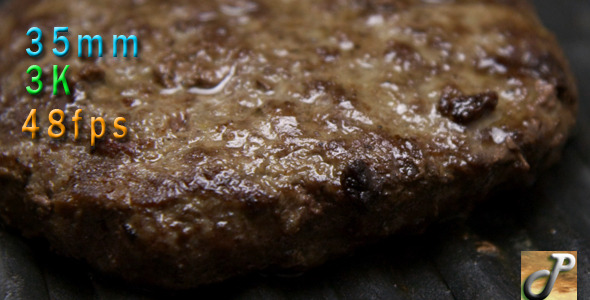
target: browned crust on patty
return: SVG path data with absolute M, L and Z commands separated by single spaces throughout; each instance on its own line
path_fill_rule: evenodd
M 148 1 L 141 5 L 111 1 L 11 1 L 0 12 L 0 188 L 0 216 L 9 224 L 21 229 L 28 236 L 43 236 L 60 253 L 87 261 L 98 269 L 136 282 L 174 288 L 189 288 L 251 271 L 272 268 L 310 268 L 366 242 L 400 232 L 415 232 L 436 219 L 465 211 L 497 187 L 527 183 L 557 158 L 574 124 L 577 102 L 575 83 L 554 37 L 542 27 L 526 1 L 441 1 L 437 4 L 414 1 L 221 1 Z M 72 38 L 80 34 L 136 34 L 142 43 L 139 59 L 113 59 L 108 51 L 103 59 L 56 58 L 49 51 L 52 26 L 69 26 Z M 48 73 L 51 64 L 71 65 L 68 79 L 75 96 L 27 95 L 27 67 L 37 63 Z M 48 111 L 55 108 L 64 109 L 69 120 L 76 108 L 84 109 L 81 139 L 74 142 L 70 121 L 66 138 L 54 141 L 46 136 Z M 89 147 L 89 117 L 102 116 L 109 122 L 124 115 L 130 132 L 124 142 L 108 138 Z M 23 51 L 31 44 L 25 33 L 32 25 L 41 27 L 46 36 L 45 55 L 37 61 Z M 44 124 L 40 136 L 34 142 L 20 130 L 31 108 L 37 108 L 39 124 Z M 229 74 L 233 74 L 222 91 L 213 95 L 191 94 L 191 88 L 212 89 Z

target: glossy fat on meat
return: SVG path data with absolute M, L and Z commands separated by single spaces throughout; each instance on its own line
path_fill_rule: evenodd
M 0 156 L 0 214 L 5 222 L 29 236 L 43 237 L 59 253 L 86 261 L 95 268 L 136 283 L 173 288 L 189 288 L 257 270 L 307 269 L 352 251 L 355 247 L 393 234 L 419 232 L 435 220 L 465 212 L 496 189 L 526 184 L 557 159 L 575 121 L 577 94 L 573 79 L 554 37 L 541 25 L 528 2 L 515 0 L 460 1 L 376 0 L 271 1 L 267 0 L 166 1 L 21 1 L 7 1 L 0 13 Z M 113 58 L 108 46 L 103 58 L 78 58 L 75 46 L 70 56 L 60 59 L 51 54 L 53 26 L 69 26 L 71 44 L 79 34 L 101 34 L 107 46 L 112 35 L 136 35 L 140 42 L 139 58 Z M 41 96 L 30 96 L 24 88 L 31 81 L 25 70 L 32 64 L 40 65 L 49 79 L 52 65 L 70 65 L 67 78 L 73 94 L 52 96 L 50 80 Z M 114 139 L 112 126 L 94 148 L 90 146 L 90 117 L 103 117 L 109 127 L 116 117 L 124 117 L 129 132 L 123 140 Z M 53 109 L 65 110 L 67 135 L 58 141 L 47 137 L 48 113 Z M 45 36 L 45 54 L 36 60 L 26 55 L 25 49 L 32 44 L 26 30 L 39 25 Z M 41 130 L 34 141 L 20 129 L 34 107 Z M 73 113 L 83 108 L 79 140 L 73 141 Z

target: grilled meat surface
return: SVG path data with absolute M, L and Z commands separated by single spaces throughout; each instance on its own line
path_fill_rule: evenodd
M 398 233 L 418 232 L 434 220 L 464 212 L 494 189 L 528 183 L 542 170 L 557 159 L 575 121 L 577 94 L 573 79 L 554 37 L 541 25 L 527 1 L 512 0 L 446 1 L 390 0 L 343 0 L 89 1 L 20 1 L 8 1 L 0 13 L 0 216 L 27 236 L 47 238 L 54 251 L 86 261 L 97 269 L 134 282 L 171 288 L 189 288 L 257 270 L 307 269 L 344 254 L 365 243 Z M 76 36 L 102 34 L 106 46 L 103 58 L 77 58 Z M 111 35 L 136 35 L 141 43 L 138 58 L 112 58 Z M 53 26 L 68 26 L 73 50 L 63 59 L 51 53 Z M 51 95 L 52 65 L 71 65 L 66 76 L 73 95 Z M 65 110 L 66 136 L 57 140 L 47 136 L 48 114 L 53 109 Z M 37 25 L 44 32 L 44 55 L 34 60 L 24 50 L 32 45 L 26 30 Z M 25 90 L 32 77 L 25 72 L 32 63 L 43 67 L 45 91 L 34 97 Z M 90 147 L 90 117 L 104 117 L 108 133 Z M 31 109 L 37 109 L 38 136 L 34 140 L 21 129 Z M 122 140 L 113 139 L 112 121 L 125 116 L 128 135 Z M 74 110 L 83 109 L 79 139 L 74 141 Z

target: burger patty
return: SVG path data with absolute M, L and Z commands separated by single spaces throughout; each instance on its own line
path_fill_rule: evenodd
M 438 1 L 414 0 L 310 0 L 288 1 L 258 0 L 175 1 L 40 1 L 22 0 L 5 3 L 0 13 L 0 215 L 4 221 L 30 237 L 43 237 L 58 253 L 86 261 L 95 268 L 133 282 L 170 288 L 189 288 L 257 270 L 307 269 L 349 252 L 360 245 L 394 234 L 419 232 L 435 220 L 465 212 L 493 190 L 530 183 L 539 172 L 555 162 L 575 122 L 578 91 L 556 40 L 540 23 L 529 3 L 519 0 Z M 50 51 L 54 26 L 68 26 L 72 43 L 78 35 L 136 35 L 140 43 L 138 57 L 77 58 L 77 52 L 59 59 Z M 71 65 L 66 76 L 73 95 L 51 94 L 52 65 Z M 65 111 L 66 136 L 56 140 L 47 136 L 48 113 L 55 108 Z M 26 36 L 27 29 L 37 26 L 45 33 L 45 54 L 35 60 L 25 53 L 35 35 Z M 42 66 L 46 90 L 36 97 L 25 91 L 33 75 L 25 72 L 31 64 Z M 108 132 L 90 146 L 90 117 L 104 117 Z M 35 140 L 21 129 L 31 109 L 36 109 L 40 129 Z M 112 121 L 124 116 L 128 133 L 124 139 L 114 139 Z M 71 119 L 77 109 L 82 109 L 78 140 Z

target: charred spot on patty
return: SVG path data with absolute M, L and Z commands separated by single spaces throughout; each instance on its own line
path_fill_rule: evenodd
M 460 90 L 453 86 L 447 86 L 443 91 L 436 108 L 440 114 L 450 119 L 454 122 L 459 124 L 466 125 L 475 121 L 487 114 L 491 112 L 496 108 L 498 101 L 498 96 L 496 92 L 490 91 L 469 95 L 463 94 Z
M 341 186 L 347 198 L 354 201 L 365 205 L 370 203 L 379 193 L 381 184 L 375 173 L 375 171 L 362 160 L 355 160 L 344 169 L 341 178 Z

